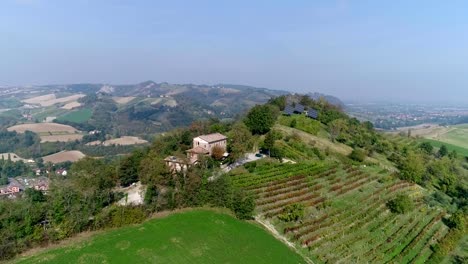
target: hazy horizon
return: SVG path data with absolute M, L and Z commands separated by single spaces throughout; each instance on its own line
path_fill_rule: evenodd
M 252 3 L 248 1 L 225 3 L 214 1 L 185 2 L 181 1 L 93 1 L 81 0 L 72 2 L 36 0 L 6 0 L 0 6 L 0 32 L 5 40 L 0 43 L 0 85 L 35 85 L 85 83 L 107 83 L 114 84 L 137 83 L 147 80 L 158 82 L 206 84 L 230 83 L 305 93 L 318 92 L 336 96 L 345 101 L 443 102 L 468 103 L 468 50 L 468 17 L 464 14 L 468 4 L 462 1 L 443 3 L 432 1 L 396 1 L 367 3 L 363 1 L 300 1 Z

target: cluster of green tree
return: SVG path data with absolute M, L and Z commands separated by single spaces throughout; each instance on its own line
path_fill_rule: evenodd
M 217 132 L 242 133 L 247 132 L 251 136 L 250 131 L 244 126 L 236 130 L 237 125 L 232 125 L 213 120 L 196 122 L 189 128 L 177 130 L 159 138 L 149 147 L 135 150 L 132 154 L 111 160 L 86 158 L 71 165 L 68 176 L 52 177 L 52 185 L 47 195 L 33 191 L 27 191 L 22 199 L 10 200 L 0 200 L 0 259 L 8 259 L 30 247 L 55 242 L 83 231 L 122 226 L 141 222 L 154 212 L 186 207 L 203 206 L 229 207 L 240 219 L 251 219 L 254 206 L 254 199 L 232 185 L 229 177 L 216 174 L 219 163 L 208 157 L 196 166 L 191 167 L 183 173 L 170 172 L 163 160 L 167 155 L 182 154 L 186 149 L 190 148 L 192 137 L 204 133 Z M 117 206 L 115 202 L 126 197 L 121 193 L 115 192 L 115 185 L 127 186 L 140 180 L 147 187 L 143 206 Z M 209 180 L 212 175 L 218 176 Z M 233 144 L 241 144 L 235 140 Z M 246 148 L 237 146 L 240 150 Z
M 0 98 L 0 109 L 4 109 L 15 108 L 21 107 L 23 104 L 20 100 L 14 97 L 9 97 L 7 98 Z
M 15 162 L 11 160 L 11 156 L 4 160 L 3 156 L 1 160 L 0 158 L 0 185 L 3 185 L 8 184 L 8 178 L 10 178 L 20 176 L 25 176 L 32 175 L 32 171 L 31 167 L 26 164 L 22 161 L 17 161 Z
M 66 179 L 59 177 L 53 180 L 49 193 L 45 196 L 40 192 L 31 190 L 26 192 L 23 199 L 7 200 L 0 200 L 0 247 L 0 259 L 7 259 L 32 246 L 57 241 L 81 231 L 92 229 L 96 222 L 96 218 L 104 208 L 116 200 L 117 196 L 111 189 L 115 187 L 114 172 L 111 166 L 106 165 L 101 160 L 87 159 L 73 165 L 69 175 Z
M 468 229 L 468 218 L 466 214 L 460 211 L 458 211 L 449 218 L 445 220 L 450 229 L 447 235 L 445 235 L 440 242 L 431 246 L 433 253 L 427 263 L 443 263 L 446 256 L 450 254 L 457 246 L 460 240 L 465 236 Z M 467 263 L 467 257 L 462 255 L 451 254 L 450 259 L 450 263 Z
M 84 135 L 81 141 L 82 144 L 84 144 L 95 141 L 100 141 L 102 142 L 106 140 L 106 132 L 104 131 L 100 131 L 92 134 L 88 134 Z
M 466 176 L 467 170 L 463 167 L 464 159 L 458 158 L 457 152 L 450 152 L 443 145 L 436 153 L 430 143 L 425 142 L 414 147 L 408 146 L 401 146 L 397 144 L 394 145 L 395 150 L 389 155 L 389 159 L 397 164 L 399 171 L 398 176 L 402 179 L 417 183 L 428 188 L 435 188 L 438 192 L 442 192 L 452 198 L 450 200 L 444 199 L 442 195 L 437 193 L 432 196 L 437 201 L 448 208 L 452 211 L 457 209 L 468 210 L 468 189 L 465 181 L 461 180 Z
M 30 131 L 26 131 L 25 133 L 18 133 L 14 131 L 8 131 L 4 130 L 0 132 L 0 152 L 10 152 L 14 151 L 19 148 L 26 148 L 32 146 L 40 141 L 39 137 L 34 133 Z

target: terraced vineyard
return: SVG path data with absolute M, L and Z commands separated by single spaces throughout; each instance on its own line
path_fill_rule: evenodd
M 250 173 L 232 176 L 234 184 L 247 190 L 256 196 L 256 209 L 260 218 L 264 218 L 273 223 L 277 230 L 291 241 L 295 242 L 298 248 L 317 262 L 346 263 L 370 262 L 375 263 L 424 263 L 431 255 L 430 245 L 436 243 L 449 231 L 441 220 L 445 213 L 437 209 L 429 208 L 422 203 L 423 189 L 416 185 L 391 178 L 384 172 L 378 173 L 375 168 L 342 167 L 335 164 L 319 163 L 300 163 L 298 164 L 278 164 L 258 167 Z M 389 212 L 386 207 L 386 202 L 399 194 L 407 194 L 415 200 L 415 209 L 409 213 L 400 215 Z M 277 219 L 287 205 L 302 203 L 306 209 L 305 217 L 300 222 L 284 223 Z

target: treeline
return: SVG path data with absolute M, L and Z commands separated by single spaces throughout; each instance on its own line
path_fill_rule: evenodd
M 462 210 L 468 213 L 468 190 L 465 180 L 467 176 L 468 160 L 463 157 L 459 157 L 456 151 L 449 152 L 444 145 L 436 152 L 429 142 L 424 142 L 413 147 L 406 145 L 394 144 L 395 150 L 387 157 L 396 164 L 399 170 L 398 177 L 402 179 L 417 183 L 428 188 L 432 188 L 436 190 L 429 201 L 436 202 L 442 205 L 452 212 L 458 210 Z

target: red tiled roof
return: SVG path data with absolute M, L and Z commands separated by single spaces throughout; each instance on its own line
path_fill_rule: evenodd
M 208 154 L 209 152 L 209 151 L 199 146 L 196 147 L 188 150 L 187 151 L 187 152 L 201 154 Z

